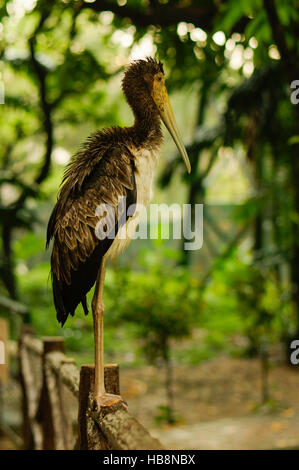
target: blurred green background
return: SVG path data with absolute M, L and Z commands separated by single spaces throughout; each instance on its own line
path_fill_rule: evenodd
M 299 106 L 291 101 L 291 82 L 299 78 L 298 1 L 250 0 L 246 1 L 160 0 L 77 0 L 1 0 L 0 5 L 0 87 L 2 103 L 0 109 L 0 298 L 16 300 L 29 308 L 33 325 L 38 335 L 64 335 L 68 351 L 80 363 L 93 361 L 92 315 L 85 318 L 80 307 L 62 330 L 56 322 L 49 276 L 49 251 L 45 252 L 45 231 L 65 166 L 82 141 L 97 128 L 133 124 L 132 114 L 121 92 L 121 78 L 125 65 L 133 59 L 155 56 L 163 61 L 171 100 L 192 165 L 192 175 L 187 175 L 173 142 L 165 132 L 165 144 L 156 175 L 153 203 L 204 203 L 203 246 L 199 251 L 183 251 L 183 240 L 137 240 L 108 268 L 105 291 L 105 353 L 107 362 L 118 362 L 124 368 L 135 367 L 137 371 L 149 363 L 165 369 L 166 400 L 157 419 L 175 422 L 174 371 L 181 365 L 195 366 L 218 356 L 254 358 L 260 361 L 265 378 L 272 362 L 287 363 L 289 342 L 299 331 Z M 270 403 L 271 393 L 265 379 L 260 402 Z M 16 336 L 18 321 L 10 315 L 12 331 Z M 7 316 L 7 309 L 2 306 L 1 315 Z

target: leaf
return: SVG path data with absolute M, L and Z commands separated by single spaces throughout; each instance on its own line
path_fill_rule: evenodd
M 293 136 L 288 140 L 288 144 L 291 145 L 298 144 L 299 142 L 299 135 L 295 135 Z

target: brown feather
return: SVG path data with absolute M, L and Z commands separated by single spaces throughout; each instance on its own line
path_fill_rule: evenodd
M 73 315 L 78 304 L 81 302 L 87 314 L 86 295 L 95 282 L 101 259 L 114 241 L 103 235 L 101 240 L 95 236 L 95 228 L 99 228 L 101 218 L 97 213 L 97 207 L 103 204 L 109 204 L 114 208 L 116 219 L 122 216 L 123 209 L 117 206 L 119 197 L 125 196 L 131 204 L 136 203 L 137 199 L 134 173 L 135 169 L 135 156 L 141 148 L 156 150 L 162 142 L 162 136 L 158 112 L 149 92 L 148 86 L 144 79 L 145 74 L 154 74 L 163 72 L 162 64 L 151 59 L 136 61 L 126 70 L 122 86 L 127 100 L 133 110 L 135 117 L 135 124 L 131 127 L 125 128 L 115 127 L 97 132 L 89 137 L 67 167 L 63 179 L 56 204 L 49 221 L 47 233 L 47 246 L 54 237 L 51 265 L 54 298 L 58 320 L 63 324 L 69 314 Z M 114 219 L 109 213 L 106 219 L 107 231 L 113 228 Z

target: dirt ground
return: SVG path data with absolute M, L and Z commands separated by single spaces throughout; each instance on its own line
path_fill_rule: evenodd
M 282 365 L 272 366 L 269 373 L 269 388 L 271 400 L 267 406 L 261 406 L 261 375 L 259 361 L 251 359 L 235 359 L 222 357 L 194 366 L 179 366 L 174 370 L 175 388 L 175 410 L 179 420 L 175 426 L 163 425 L 158 428 L 153 419 L 158 413 L 158 406 L 165 404 L 165 393 L 163 385 L 163 371 L 152 367 L 135 370 L 121 370 L 121 390 L 128 403 L 130 412 L 168 448 L 178 449 L 219 448 L 251 449 L 299 447 L 299 368 Z

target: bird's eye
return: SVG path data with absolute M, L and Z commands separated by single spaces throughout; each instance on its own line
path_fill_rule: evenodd
M 162 78 L 161 76 L 158 76 L 157 79 L 159 82 L 163 79 Z

